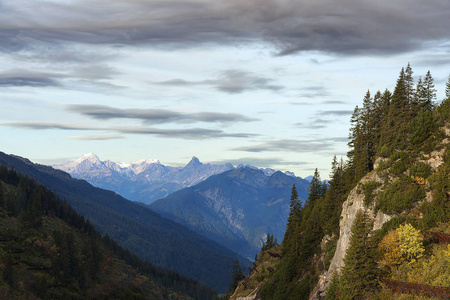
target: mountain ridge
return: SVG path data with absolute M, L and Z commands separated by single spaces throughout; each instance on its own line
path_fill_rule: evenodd
M 295 184 L 299 192 L 299 197 L 303 202 L 307 197 L 309 182 L 297 177 L 289 176 L 281 172 L 275 172 L 270 176 L 266 176 L 263 170 L 245 167 L 230 170 L 210 177 L 197 185 L 177 191 L 164 198 L 153 202 L 149 207 L 164 216 L 182 224 L 203 235 L 247 257 L 252 257 L 258 252 L 268 233 L 272 234 L 281 241 L 284 234 L 286 221 L 289 213 L 290 195 L 293 184 Z
M 98 156 L 93 153 L 89 153 L 76 160 L 52 166 L 55 168 L 68 172 L 72 177 L 85 180 L 95 186 L 116 192 L 126 198 L 131 200 L 149 204 L 178 190 L 198 184 L 209 177 L 235 168 L 231 163 L 220 164 L 218 165 L 208 163 L 204 164 L 195 156 L 183 167 L 178 167 L 166 166 L 156 159 L 144 159 L 128 163 L 111 161 L 109 160 L 101 161 Z M 269 168 L 261 169 L 268 177 L 277 171 Z M 286 171 L 287 176 L 296 176 L 293 172 Z M 247 167 L 258 169 L 258 168 L 246 164 Z M 237 168 L 245 166 L 241 164 Z
M 74 179 L 67 173 L 44 165 L 33 164 L 30 160 L 16 156 L 10 156 L 0 152 L 0 164 L 14 169 L 19 173 L 35 179 L 41 184 L 54 191 L 60 198 L 65 200 L 80 214 L 89 219 L 96 229 L 103 234 L 107 233 L 121 245 L 141 258 L 149 261 L 158 266 L 170 269 L 175 269 L 184 275 L 195 279 L 214 288 L 220 292 L 228 287 L 229 273 L 233 265 L 236 254 L 224 247 L 204 237 L 173 221 L 163 218 L 158 214 L 120 196 L 113 192 L 94 187 L 84 180 Z M 251 263 L 241 256 L 239 259 L 244 266 Z M 204 261 L 209 261 L 214 268 L 205 265 Z

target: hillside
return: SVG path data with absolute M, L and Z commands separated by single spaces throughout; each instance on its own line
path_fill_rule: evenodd
M 34 181 L 2 166 L 0 172 L 0 290 L 2 299 L 206 299 L 212 299 L 215 293 L 212 289 L 201 285 L 172 271 L 167 271 L 153 266 L 140 260 L 119 246 L 107 236 L 102 239 L 100 234 L 86 221 L 52 192 Z
M 282 239 L 286 228 L 285 224 L 289 213 L 289 201 L 291 188 L 295 183 L 302 203 L 306 199 L 309 182 L 300 178 L 277 172 L 268 177 L 263 171 L 246 167 L 241 167 L 213 176 L 192 187 L 183 189 L 153 203 L 149 207 L 164 216 L 185 225 L 195 231 L 247 257 L 253 258 L 259 251 L 268 233 L 273 234 L 278 240 Z
M 276 249 L 282 257 L 277 261 L 269 260 L 266 252 L 261 253 L 256 264 L 261 266 L 240 285 L 231 299 L 430 299 L 440 293 L 445 300 L 449 297 L 450 279 L 450 237 L 450 208 L 450 77 L 446 87 L 446 98 L 438 105 L 434 104 L 436 91 L 430 71 L 414 85 L 411 66 L 407 65 L 400 73 L 394 92 L 389 91 L 365 94 L 362 107 L 356 107 L 352 117 L 347 161 L 333 159 L 329 189 L 325 190 L 315 183 L 320 178 L 318 173 L 312 178 L 312 186 L 305 205 L 300 207 L 293 199 L 286 232 L 281 246 Z M 264 268 L 264 264 L 270 264 L 273 273 Z M 412 294 L 420 291 L 422 295 L 418 298 Z
M 80 214 L 89 219 L 92 225 L 102 234 L 108 234 L 122 246 L 141 258 L 161 267 L 176 270 L 188 277 L 196 279 L 200 282 L 208 285 L 219 291 L 225 290 L 229 282 L 229 278 L 236 254 L 222 246 L 201 236 L 179 224 L 161 217 L 160 215 L 133 202 L 125 199 L 113 192 L 96 188 L 84 181 L 71 178 L 69 174 L 46 166 L 34 164 L 26 159 L 0 153 L 0 164 L 14 169 L 19 173 L 35 179 L 41 184 L 53 191 L 62 199 L 66 201 Z M 245 265 L 250 264 L 244 257 L 238 259 Z

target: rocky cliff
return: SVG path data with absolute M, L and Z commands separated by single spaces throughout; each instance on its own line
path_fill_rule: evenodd
M 350 193 L 347 199 L 343 204 L 339 227 L 339 238 L 337 244 L 335 253 L 328 269 L 320 275 L 318 283 L 310 299 L 315 300 L 322 299 L 325 295 L 329 284 L 335 272 L 339 273 L 344 265 L 344 258 L 348 247 L 351 234 L 351 228 L 354 221 L 359 210 L 364 210 L 370 213 L 374 218 L 373 231 L 380 229 L 384 224 L 397 215 L 391 215 L 385 214 L 380 211 L 375 209 L 374 201 L 367 208 L 364 203 L 365 194 L 361 190 L 362 186 L 370 182 L 376 182 L 380 185 L 371 193 L 375 195 L 384 188 L 387 182 L 380 177 L 378 173 L 379 167 L 386 159 L 379 157 L 374 164 L 374 170 L 363 177 L 356 187 Z M 433 151 L 417 161 L 428 164 L 434 172 L 444 163 L 445 147 L 441 147 L 441 149 Z M 449 144 L 450 128 L 448 125 L 442 129 L 447 137 L 441 141 L 441 146 Z M 431 191 L 427 191 L 425 201 L 430 202 L 433 200 Z M 326 244 L 330 237 L 325 236 L 322 243 Z M 391 181 L 396 180 L 395 177 L 390 177 L 386 180 Z

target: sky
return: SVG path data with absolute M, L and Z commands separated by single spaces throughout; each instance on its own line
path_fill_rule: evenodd
M 401 68 L 410 63 L 416 80 L 430 69 L 437 91 L 437 102 L 442 100 L 450 69 L 450 0 L 315 0 L 231 0 L 217 1 L 195 0 L 47 0 L 0 0 L 0 151 L 21 156 L 42 164 L 54 164 L 76 159 L 86 153 L 95 153 L 103 160 L 130 162 L 142 159 L 159 159 L 164 165 L 183 166 L 195 155 L 204 163 L 240 163 L 292 172 L 301 177 L 311 175 L 317 167 L 323 178 L 328 177 L 333 156 L 346 158 L 350 116 L 356 105 L 361 105 L 366 92 L 393 90 Z

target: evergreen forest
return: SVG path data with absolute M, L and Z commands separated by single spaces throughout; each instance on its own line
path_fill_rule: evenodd
M 306 203 L 302 206 L 293 185 L 289 217 L 282 245 L 262 248 L 249 275 L 238 284 L 230 299 L 235 299 L 239 296 L 248 296 L 255 299 L 437 299 L 438 293 L 450 298 L 450 207 L 450 76 L 445 87 L 445 99 L 437 101 L 435 83 L 430 71 L 414 80 L 412 68 L 409 64 L 401 70 L 393 91 L 367 91 L 362 100 L 362 105 L 355 107 L 350 122 L 347 159 L 333 157 L 328 185 L 323 182 L 317 168 L 314 174 Z M 335 255 L 343 221 L 342 211 L 356 205 L 354 199 L 363 199 L 361 206 L 353 221 L 343 266 L 331 274 L 327 273 Z M 374 230 L 375 221 L 382 225 Z M 381 215 L 385 222 L 379 221 Z
M 74 211 L 66 202 L 62 201 L 52 192 L 35 181 L 4 166 L 0 166 L 0 299 L 213 299 L 217 293 L 209 287 L 201 285 L 196 281 L 185 277 L 174 271 L 170 271 L 154 266 L 150 263 L 143 261 L 120 246 L 106 234 L 103 238 L 85 218 Z

